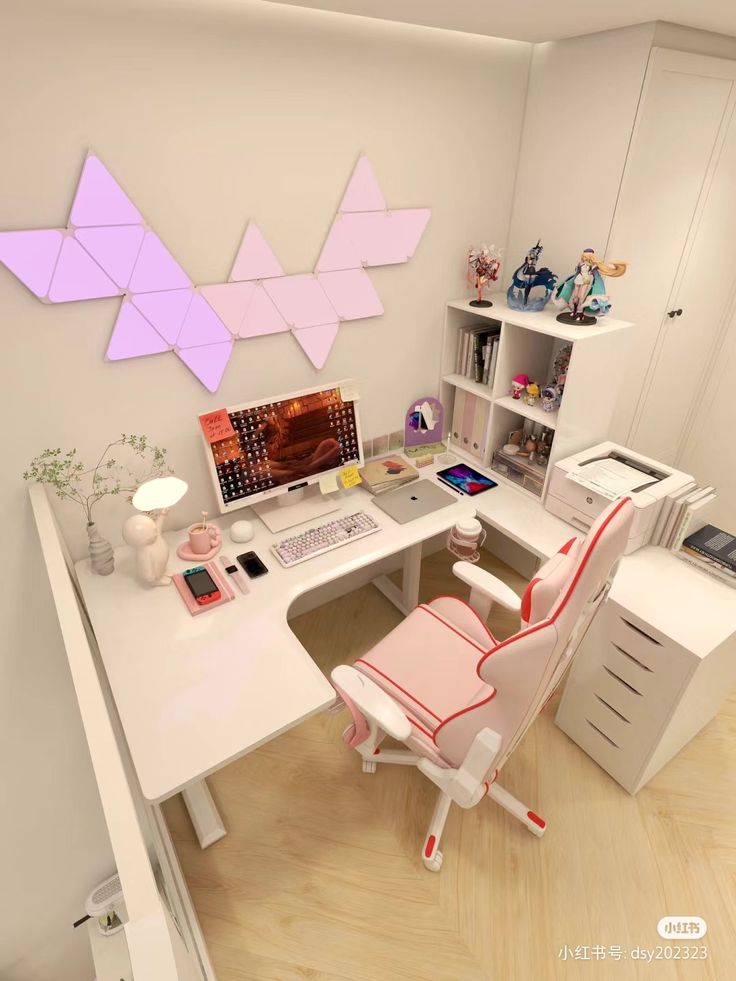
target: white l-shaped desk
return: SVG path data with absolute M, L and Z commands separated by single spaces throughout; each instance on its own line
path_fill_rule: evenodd
M 76 564 L 76 573 L 143 795 L 153 804 L 182 791 L 203 848 L 226 833 L 205 784 L 206 776 L 331 705 L 336 697 L 331 685 L 288 626 L 289 609 L 300 596 L 403 552 L 403 583 L 401 591 L 383 575 L 373 581 L 404 613 L 417 605 L 422 543 L 446 531 L 461 517 L 477 512 L 478 518 L 544 561 L 577 531 L 545 510 L 540 502 L 506 483 L 473 498 L 458 496 L 456 503 L 401 526 L 376 506 L 361 487 L 342 493 L 340 513 L 346 515 L 362 509 L 376 518 L 381 531 L 284 570 L 269 549 L 275 537 L 257 518 L 255 538 L 246 546 L 231 544 L 226 530 L 232 521 L 249 513 L 217 519 L 223 530 L 223 551 L 233 557 L 237 551 L 255 549 L 269 568 L 269 575 L 250 581 L 250 593 L 193 619 L 174 588 L 142 587 L 134 578 L 132 553 L 126 546 L 115 551 L 116 571 L 107 578 L 92 574 L 87 559 Z M 704 578 L 661 550 L 646 549 L 622 561 L 614 588 L 624 595 L 631 592 L 627 567 L 640 587 L 647 552 L 655 551 L 657 573 L 696 586 L 701 602 L 707 594 L 726 637 L 736 633 L 736 592 Z M 168 533 L 173 571 L 192 565 L 177 558 L 175 548 L 187 535 L 182 531 Z M 426 468 L 420 476 L 436 481 L 435 469 Z

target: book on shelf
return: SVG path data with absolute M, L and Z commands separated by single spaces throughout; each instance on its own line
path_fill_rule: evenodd
M 720 567 L 731 575 L 736 576 L 736 536 L 722 530 L 711 524 L 706 524 L 686 537 L 682 543 L 682 547 L 688 551 Z
M 374 495 L 379 495 L 391 489 L 397 488 L 419 478 L 417 469 L 397 456 L 393 455 L 369 461 L 359 472 L 366 489 Z
M 461 328 L 458 332 L 455 366 L 455 373 L 462 375 L 478 383 L 487 384 L 492 384 L 493 376 L 491 365 L 494 348 L 497 348 L 500 334 L 500 325 L 477 324 Z
M 706 559 L 701 555 L 684 547 L 673 553 L 679 558 L 690 566 L 707 574 L 713 578 L 736 589 L 736 573 L 729 572 L 727 568 L 715 562 Z
M 678 490 L 664 499 L 650 539 L 651 544 L 666 547 L 673 529 L 679 509 L 679 503 L 696 489 L 695 481 L 690 481 L 685 487 Z
M 679 517 L 674 527 L 672 540 L 669 546 L 672 550 L 678 550 L 682 545 L 686 537 L 694 528 L 694 522 L 701 516 L 701 512 L 718 497 L 713 486 L 699 488 L 688 496 L 683 503 Z M 705 522 L 701 521 L 701 527 Z

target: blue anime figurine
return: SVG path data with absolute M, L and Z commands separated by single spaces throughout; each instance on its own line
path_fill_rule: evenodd
M 556 305 L 566 307 L 556 318 L 559 322 L 572 325 L 578 324 L 591 325 L 597 323 L 597 316 L 604 316 L 610 311 L 611 305 L 603 277 L 605 275 L 615 277 L 622 276 L 626 271 L 628 263 L 622 262 L 604 263 L 596 257 L 594 250 L 589 248 L 584 250 L 573 273 L 556 288 L 554 301 Z
M 507 291 L 507 303 L 511 309 L 527 311 L 540 311 L 544 308 L 552 293 L 558 276 L 545 266 L 537 270 L 537 263 L 544 248 L 538 239 L 538 243 L 529 250 L 522 265 L 513 272 L 512 282 Z M 531 291 L 540 286 L 545 292 L 531 296 Z

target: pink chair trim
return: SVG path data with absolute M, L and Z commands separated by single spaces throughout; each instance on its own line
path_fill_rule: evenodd
M 580 563 L 564 597 L 557 607 L 553 616 L 547 619 L 542 620 L 525 630 L 511 636 L 486 653 L 484 657 L 479 660 L 476 670 L 482 681 L 481 668 L 486 659 L 510 643 L 530 635 L 536 631 L 545 628 L 555 621 L 565 607 L 587 564 L 589 558 L 603 532 L 625 504 L 632 499 L 628 497 L 623 497 L 597 531 Z
M 382 671 L 362 657 L 353 662 L 356 664 L 363 663 L 382 677 L 432 716 L 439 722 L 442 722 L 441 717 L 431 710 L 414 696 Z
M 498 643 L 486 624 L 481 618 L 473 607 L 466 601 L 459 597 L 448 594 L 443 594 L 433 598 L 431 602 L 444 599 L 450 599 L 462 604 L 471 612 L 494 645 Z M 420 604 L 424 608 L 428 608 L 430 604 Z
M 405 713 L 404 713 L 412 725 L 430 739 L 432 739 L 432 733 L 426 729 L 416 720 L 411 716 Z
M 522 598 L 520 612 L 521 620 L 525 622 L 529 621 L 531 616 L 532 600 L 532 593 L 535 585 L 542 581 L 540 578 L 533 578 L 528 584 Z
M 463 640 L 474 647 L 477 650 L 484 654 L 487 653 L 485 649 L 476 643 L 463 632 L 453 626 L 423 603 L 418 608 L 428 613 Z

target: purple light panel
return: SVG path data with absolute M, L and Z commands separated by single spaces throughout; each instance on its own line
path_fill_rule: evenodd
M 318 274 L 318 281 L 341 320 L 354 320 L 380 316 L 384 311 L 383 306 L 367 273 L 362 268 Z
M 132 302 L 171 347 L 177 342 L 186 315 L 192 302 L 193 290 L 188 289 L 148 293 L 132 296 Z
M 63 232 L 53 229 L 35 230 L 0 233 L 0 259 L 28 289 L 41 299 L 47 295 L 48 290 L 63 240 Z
M 75 237 L 86 250 L 121 289 L 127 288 L 144 236 L 144 229 L 142 225 L 129 225 L 127 226 L 116 226 L 80 228 L 75 231 Z
M 251 222 L 246 229 L 230 277 L 230 281 L 245 281 L 284 276 L 284 270 L 257 226 Z
M 339 325 L 336 323 L 301 329 L 294 329 L 292 333 L 316 369 L 321 369 L 325 364 L 337 335 Z
M 154 329 L 132 303 L 124 301 L 120 309 L 117 320 L 112 333 L 106 355 L 107 360 L 120 360 L 159 353 L 170 350 L 170 346 L 166 342 Z
M 65 236 L 48 293 L 49 300 L 54 303 L 99 298 L 120 295 L 120 290 L 101 268 L 72 236 Z
M 231 355 L 233 340 L 290 331 L 317 369 L 324 365 L 338 332 L 338 320 L 356 320 L 383 314 L 382 304 L 363 266 L 403 263 L 412 256 L 429 220 L 430 209 L 388 210 L 368 158 L 359 158 L 319 257 L 316 274 L 287 275 L 256 224 L 248 224 L 227 283 L 214 284 L 197 289 L 160 238 L 146 227 L 142 215 L 99 159 L 90 153 L 85 161 L 71 210 L 68 230 L 47 229 L 0 232 L 0 261 L 37 297 L 52 303 L 117 296 L 126 291 L 108 346 L 107 360 L 121 360 L 172 350 L 211 392 L 216 390 Z
M 291 327 L 304 328 L 333 322 L 336 318 L 335 311 L 315 276 L 311 274 L 302 274 L 264 281 L 264 288 L 276 307 Z
M 109 172 L 95 155 L 90 155 L 86 158 L 70 215 L 70 226 L 91 226 L 137 224 L 142 222 L 142 216 Z
M 339 209 L 342 212 L 357 212 L 382 211 L 386 209 L 386 204 L 385 200 L 370 163 L 365 156 L 360 156 L 347 187 Z

